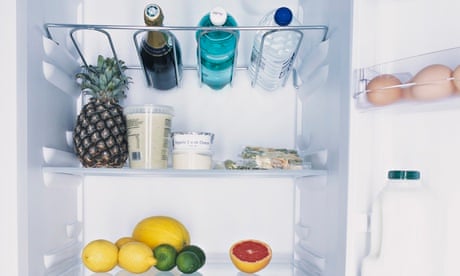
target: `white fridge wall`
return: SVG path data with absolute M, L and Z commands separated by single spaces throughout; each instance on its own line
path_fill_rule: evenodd
M 45 52 L 47 41 L 44 37 L 43 25 L 47 20 L 67 22 L 76 22 L 78 1 L 44 1 L 40 2 L 28 1 L 17 1 L 17 8 L 6 9 L 13 13 L 17 12 L 18 39 L 16 44 L 17 54 L 16 58 L 17 64 L 17 108 L 18 146 L 16 150 L 18 158 L 18 206 L 12 206 L 12 210 L 18 210 L 18 273 L 12 275 L 44 275 L 46 271 L 50 273 L 62 263 L 68 263 L 76 260 L 76 255 L 71 256 L 60 250 L 74 244 L 78 238 L 72 231 L 68 231 L 68 225 L 78 225 L 78 194 L 74 186 L 62 186 L 46 187 L 43 180 L 44 176 L 40 168 L 44 165 L 43 148 L 48 147 L 68 151 L 66 132 L 73 123 L 75 116 L 75 97 L 58 88 L 46 79 L 50 77 L 64 79 L 69 70 L 75 70 L 76 63 L 56 58 L 55 54 Z M 48 64 L 52 64 L 56 67 L 49 69 Z M 63 86 L 72 87 L 65 82 Z M 63 74 L 56 74 L 57 70 Z
M 459 207 L 458 200 L 460 193 L 458 186 L 457 165 L 458 161 L 460 132 L 456 118 L 460 115 L 458 108 L 458 99 L 450 98 L 440 102 L 365 110 L 359 110 L 352 98 L 356 85 L 350 90 L 351 118 L 350 172 L 349 185 L 348 244 L 355 245 L 349 247 L 347 275 L 359 275 L 362 258 L 368 254 L 369 233 L 366 233 L 368 221 L 366 215 L 370 213 L 372 202 L 385 184 L 387 171 L 393 169 L 415 169 L 421 171 L 422 180 L 439 199 L 442 210 L 440 215 L 444 232 L 433 262 L 440 260 L 442 264 L 438 275 L 451 276 L 460 274 L 458 266 L 456 247 L 460 246 L 460 241 L 457 234 L 460 227 L 456 214 Z M 355 7 L 354 26 L 353 68 L 355 69 L 459 46 L 460 42 L 454 34 L 459 33 L 459 26 L 452 21 L 459 7 L 459 2 L 443 1 L 356 1 Z M 455 66 L 456 62 L 451 59 L 449 66 Z M 410 68 L 415 72 L 423 68 Z M 440 62 L 433 58 L 432 64 Z M 414 259 L 418 256 L 407 256 Z
M 0 116 L 4 119 L 5 129 L 8 129 L 8 135 L 4 135 L 1 140 L 0 149 L 3 154 L 0 160 L 0 164 L 3 180 L 0 186 L 0 219 L 2 222 L 2 227 L 0 227 L 0 242 L 4 248 L 4 252 L 9 252 L 0 259 L 0 266 L 3 267 L 2 272 L 8 275 L 19 275 L 18 254 L 18 242 L 19 238 L 23 233 L 18 226 L 19 215 L 18 204 L 18 200 L 20 192 L 17 184 L 19 181 L 19 172 L 24 171 L 23 168 L 19 168 L 17 148 L 23 142 L 16 123 L 19 115 L 16 108 L 18 100 L 15 91 L 18 91 L 18 68 L 21 67 L 17 64 L 16 55 L 19 51 L 16 46 L 16 41 L 20 39 L 18 33 L 21 27 L 16 24 L 17 16 L 15 12 L 16 6 L 16 1 L 7 1 L 2 3 L 3 7 L 0 11 L 0 18 L 2 18 L 2 24 L 0 24 L 0 37 L 2 37 L 2 51 L 0 51 L 0 60 L 8 66 L 2 70 L 3 77 L 8 81 L 1 82 L 0 86 L 2 91 L 9 91 L 4 94 L 0 103 Z
M 83 217 L 85 222 L 84 239 L 88 241 L 100 238 L 115 240 L 123 236 L 130 236 L 137 222 L 146 217 L 154 215 L 166 215 L 175 217 L 185 224 L 191 235 L 191 241 L 204 249 L 210 261 L 228 262 L 227 250 L 232 243 L 238 240 L 251 238 L 264 240 L 272 246 L 275 262 L 290 262 L 293 250 L 294 210 L 295 206 L 293 181 L 283 181 L 279 179 L 230 178 L 226 179 L 217 177 L 203 178 L 169 178 L 89 177 L 85 180 L 84 195 L 85 203 Z

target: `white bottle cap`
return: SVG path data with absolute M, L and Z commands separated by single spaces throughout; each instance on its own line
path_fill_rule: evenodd
M 216 7 L 210 11 L 210 19 L 211 23 L 215 26 L 220 26 L 224 25 L 227 19 L 227 13 L 225 9 L 221 7 Z

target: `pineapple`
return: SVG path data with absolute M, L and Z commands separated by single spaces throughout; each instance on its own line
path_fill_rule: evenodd
M 123 113 L 123 109 L 118 103 L 120 99 L 126 97 L 125 92 L 128 88 L 131 78 L 124 75 L 126 67 L 123 61 L 119 60 L 117 65 L 116 58 L 105 58 L 100 55 L 98 57 L 97 66 L 90 65 L 80 73 L 76 74 L 76 78 L 80 85 L 83 93 L 88 93 L 91 97 L 88 102 L 83 106 L 77 119 L 73 134 L 73 140 L 76 153 L 83 166 L 95 168 L 102 167 L 116 168 L 123 167 L 128 157 L 127 132 L 126 122 Z

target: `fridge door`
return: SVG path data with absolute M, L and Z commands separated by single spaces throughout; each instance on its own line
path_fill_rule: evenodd
M 369 254 L 369 244 L 372 234 L 369 230 L 371 207 L 377 196 L 386 183 L 387 171 L 395 169 L 419 170 L 425 185 L 431 190 L 431 194 L 438 199 L 440 211 L 438 215 L 439 222 L 433 223 L 432 227 L 441 228 L 441 233 L 432 238 L 438 245 L 432 253 L 432 263 L 439 262 L 439 270 L 436 275 L 458 275 L 460 272 L 457 265 L 455 249 L 460 245 L 457 233 L 460 226 L 456 217 L 460 207 L 457 199 L 459 195 L 456 165 L 459 151 L 458 142 L 460 131 L 456 119 L 459 115 L 459 105 L 458 92 L 450 97 L 432 101 L 422 101 L 411 98 L 386 106 L 363 105 L 365 84 L 372 78 L 371 74 L 364 73 L 373 71 L 376 75 L 384 73 L 395 74 L 409 84 L 412 77 L 426 66 L 433 64 L 442 64 L 448 66 L 453 70 L 460 62 L 457 48 L 460 44 L 459 39 L 452 35 L 460 31 L 458 24 L 453 23 L 459 3 L 447 1 L 356 1 L 354 8 L 353 68 L 355 72 L 354 83 L 351 89 L 350 146 L 350 168 L 348 198 L 348 249 L 347 275 L 359 275 L 363 258 Z M 406 256 L 408 263 L 416 261 L 419 256 Z

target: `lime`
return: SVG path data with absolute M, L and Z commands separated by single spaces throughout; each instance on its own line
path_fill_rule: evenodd
M 174 268 L 176 264 L 175 259 L 176 261 L 177 252 L 175 248 L 171 245 L 167 244 L 162 244 L 154 248 L 153 252 L 155 257 L 157 261 L 157 263 L 155 266 L 158 270 L 163 271 L 168 271 Z
M 177 255 L 176 262 L 177 267 L 182 273 L 189 274 L 196 272 L 201 266 L 201 262 L 199 257 L 194 252 L 190 251 L 182 251 Z
M 201 265 L 200 264 L 200 268 L 204 265 L 206 261 L 206 257 L 204 251 L 199 247 L 195 245 L 186 245 L 182 250 L 182 252 L 186 251 L 190 251 L 194 253 L 199 257 Z

